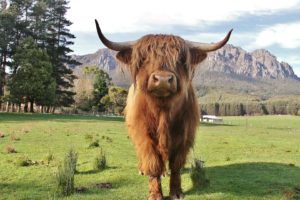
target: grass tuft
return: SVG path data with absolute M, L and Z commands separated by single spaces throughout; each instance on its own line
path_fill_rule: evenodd
M 8 153 L 17 153 L 17 152 L 14 146 L 10 144 L 5 147 L 5 151 Z
M 101 149 L 100 151 L 94 160 L 94 170 L 101 171 L 105 169 L 107 165 L 106 155 L 105 154 L 103 150 Z
M 4 133 L 0 131 L 0 138 L 6 137 L 5 136 L 5 134 Z
M 91 141 L 93 139 L 93 135 L 91 134 L 85 134 L 85 138 L 87 141 Z
M 12 135 L 11 133 L 10 140 L 13 141 L 19 141 L 20 139 L 21 138 L 17 135 L 13 133 Z
M 54 160 L 54 156 L 52 152 L 47 152 L 49 153 L 45 156 L 44 161 L 47 162 L 45 163 L 49 165 L 51 162 L 52 161 Z
M 209 180 L 207 177 L 204 166 L 204 161 L 202 161 L 198 159 L 194 159 L 191 166 L 190 176 L 193 184 L 194 189 L 195 188 L 201 188 L 209 186 L 210 181 Z
M 99 141 L 98 139 L 94 139 L 89 145 L 88 147 L 91 148 L 95 148 L 100 146 Z
M 58 171 L 56 175 L 56 191 L 57 195 L 62 196 L 68 196 L 74 193 L 74 176 L 76 171 L 76 167 L 78 155 L 73 149 L 70 149 L 65 156 L 63 163 L 58 167 Z
M 297 199 L 295 198 L 296 194 L 295 190 L 291 189 L 285 189 L 283 193 L 283 195 L 281 199 L 282 200 L 292 200 Z
M 29 133 L 31 131 L 27 128 L 22 128 L 21 132 L 24 134 Z

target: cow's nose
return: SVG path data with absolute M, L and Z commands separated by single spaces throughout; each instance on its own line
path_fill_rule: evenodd
M 171 72 L 160 71 L 158 72 L 152 73 L 149 78 L 148 85 L 148 90 L 156 96 L 168 96 L 171 94 L 176 92 L 177 90 L 177 82 L 175 74 Z
M 167 75 L 163 75 L 153 74 L 152 78 L 155 83 L 158 84 L 170 84 L 172 83 L 174 79 L 174 75 L 171 74 Z

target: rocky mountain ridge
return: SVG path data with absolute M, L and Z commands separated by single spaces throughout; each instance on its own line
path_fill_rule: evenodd
M 288 63 L 284 62 L 279 62 L 276 57 L 268 51 L 264 49 L 259 49 L 252 52 L 251 53 L 244 50 L 242 48 L 227 44 L 222 48 L 217 51 L 208 54 L 207 60 L 203 61 L 198 68 L 199 72 L 219 72 L 227 74 L 234 74 L 246 77 L 256 78 L 279 79 L 292 78 L 290 79 L 300 80 L 294 72 L 292 68 Z M 82 66 L 91 65 L 95 65 L 111 74 L 120 67 L 117 66 L 119 65 L 115 58 L 116 52 L 108 49 L 101 49 L 93 54 L 89 54 L 80 56 L 73 56 L 76 60 L 82 63 L 82 65 L 78 67 L 81 68 Z
M 194 85 L 198 91 L 203 87 L 230 93 L 241 94 L 250 94 L 267 97 L 282 95 L 300 95 L 300 79 L 294 72 L 292 67 L 287 63 L 278 61 L 277 58 L 268 51 L 263 49 L 259 49 L 252 52 L 248 52 L 239 47 L 228 44 L 217 51 L 209 53 L 207 59 L 198 66 L 193 81 Z M 123 70 L 119 65 L 120 63 L 115 59 L 116 52 L 108 49 L 100 49 L 96 53 L 80 56 L 73 56 L 77 60 L 83 64 L 74 68 L 75 74 L 79 72 L 82 67 L 89 65 L 95 65 L 108 72 L 111 77 L 114 84 L 123 87 L 128 88 L 131 83 L 131 79 L 127 70 Z
M 278 61 L 277 58 L 268 51 L 264 49 L 259 49 L 254 51 L 250 53 L 246 51 L 239 47 L 236 47 L 232 45 L 225 45 L 224 47 L 215 52 L 208 54 L 208 58 L 202 63 L 201 71 L 220 72 L 239 75 L 247 77 L 256 78 L 279 79 L 289 78 L 294 79 L 300 80 L 296 75 L 293 70 L 291 66 L 287 63 Z

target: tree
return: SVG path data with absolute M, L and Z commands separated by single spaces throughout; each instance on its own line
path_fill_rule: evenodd
M 0 110 L 2 106 L 2 100 L 4 93 L 4 87 L 6 83 L 6 68 L 11 66 L 11 62 L 10 62 L 12 54 L 12 44 L 14 40 L 14 26 L 16 18 L 14 14 L 9 10 L 4 10 L 0 12 Z
M 74 102 L 73 81 L 76 77 L 73 75 L 73 71 L 69 66 L 73 67 L 79 63 L 73 60 L 69 53 L 73 52 L 69 47 L 73 44 L 72 39 L 76 38 L 69 31 L 68 27 L 72 24 L 65 16 L 68 9 L 69 9 L 67 0 L 10 0 L 10 5 L 8 9 L 4 10 L 0 10 L 0 109 L 4 93 L 4 87 L 7 81 L 7 72 L 9 72 L 12 78 L 17 72 L 19 65 L 14 58 L 21 41 L 28 37 L 32 37 L 36 46 L 48 52 L 53 69 L 52 75 L 56 83 L 55 99 L 50 106 L 53 108 L 56 106 L 69 106 Z M 41 102 L 45 103 L 45 99 L 41 99 L 36 102 Z M 11 65 L 13 61 L 15 65 Z M 9 99 L 16 99 L 14 98 L 6 98 Z
M 64 0 L 47 0 L 48 6 L 48 12 L 49 18 L 48 22 L 47 47 L 48 54 L 50 55 L 50 60 L 54 68 L 53 72 L 53 76 L 56 81 L 56 101 L 54 106 L 69 106 L 74 103 L 74 97 L 75 93 L 70 89 L 73 88 L 73 82 L 76 77 L 73 72 L 68 66 L 74 66 L 80 64 L 71 58 L 69 53 L 74 52 L 68 47 L 74 43 L 71 40 L 75 38 L 75 36 L 69 32 L 68 27 L 73 23 L 65 18 L 68 8 L 68 1 Z
M 93 102 L 94 104 L 92 90 L 93 92 L 93 81 L 95 74 L 87 70 L 91 66 L 87 66 L 75 72 L 77 74 L 74 74 L 78 77 L 74 82 L 74 87 L 76 94 L 74 98 L 75 102 L 74 104 L 75 108 L 75 109 L 79 109 L 87 112 L 92 110 L 93 104 Z M 96 70 L 96 66 L 92 66 L 95 67 Z
M 13 99 L 17 99 L 19 103 L 23 102 L 26 106 L 29 101 L 30 105 L 30 112 L 34 112 L 33 107 L 34 103 L 41 106 L 52 104 L 54 100 L 55 96 L 55 90 L 56 86 L 55 81 L 52 77 L 52 66 L 48 55 L 46 51 L 38 48 L 34 42 L 33 38 L 29 37 L 24 40 L 17 49 L 16 53 L 14 57 L 14 61 L 16 72 L 14 75 L 13 73 L 9 83 L 10 93 Z
M 103 97 L 100 101 L 105 107 L 107 111 L 116 114 L 122 114 L 126 105 L 126 101 L 128 92 L 123 88 L 115 86 L 113 86 L 109 88 L 108 94 Z
M 98 107 L 98 111 L 104 111 L 105 109 L 105 105 L 100 102 L 102 101 L 100 101 L 104 96 L 108 94 L 108 89 L 111 84 L 111 79 L 108 74 L 104 71 L 100 69 L 96 72 L 96 73 L 93 85 L 93 89 L 94 105 Z
M 45 48 L 47 39 L 47 29 L 49 18 L 48 11 L 48 7 L 47 3 L 43 0 L 38 0 L 34 5 L 30 14 L 30 21 L 29 28 L 31 32 L 31 34 L 34 39 L 36 44 L 41 48 Z

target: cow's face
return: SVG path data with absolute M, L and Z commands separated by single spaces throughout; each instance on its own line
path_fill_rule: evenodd
M 216 50 L 224 46 L 229 39 L 231 32 L 231 30 L 222 41 L 214 44 L 206 44 L 187 41 L 177 36 L 169 35 L 147 35 L 136 41 L 119 43 L 109 41 L 102 33 L 96 20 L 96 23 L 98 35 L 101 41 L 110 49 L 118 51 L 117 55 L 117 59 L 129 66 L 134 82 L 138 88 L 154 97 L 161 98 L 169 98 L 181 92 L 185 92 L 192 78 L 194 70 L 194 66 L 196 65 L 206 58 L 207 52 Z
M 125 59 L 119 55 L 125 55 L 121 53 L 117 56 L 121 61 L 128 60 L 131 62 L 125 63 L 129 66 L 137 88 L 141 88 L 143 92 L 159 98 L 167 98 L 175 95 L 184 89 L 186 82 L 190 80 L 191 68 L 188 61 L 189 55 L 188 49 L 184 40 L 176 36 L 162 35 L 148 35 L 141 38 L 132 48 L 131 59 Z

